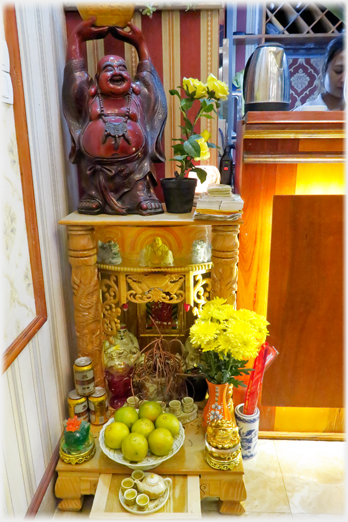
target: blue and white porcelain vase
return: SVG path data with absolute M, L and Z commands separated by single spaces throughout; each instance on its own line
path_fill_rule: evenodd
M 246 415 L 243 413 L 244 403 L 242 403 L 235 407 L 235 415 L 236 423 L 239 429 L 239 433 L 241 442 L 241 451 L 243 460 L 250 459 L 256 456 L 257 452 L 257 447 L 259 426 L 260 412 L 258 407 L 253 415 Z

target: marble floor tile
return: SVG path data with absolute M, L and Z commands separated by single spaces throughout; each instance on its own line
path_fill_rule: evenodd
M 273 440 L 260 439 L 258 443 L 257 455 L 253 459 L 247 460 L 243 460 L 243 464 L 245 473 L 245 484 L 247 492 L 247 498 L 243 504 L 246 512 L 281 513 L 291 513 L 290 507 L 282 477 L 282 475 Z
M 298 522 L 302 521 L 307 522 L 307 521 L 318 522 L 340 522 L 344 520 L 347 520 L 347 515 L 345 514 L 341 515 L 325 514 L 293 514 L 292 516 L 294 521 L 295 520 Z
M 292 514 L 320 514 L 343 515 L 345 506 L 344 500 L 345 496 L 344 470 L 345 454 L 345 443 L 341 442 L 313 441 L 274 441 Z
M 293 522 L 293 516 L 289 513 L 259 513 L 245 512 L 245 513 L 236 517 L 232 517 L 232 516 L 228 518 L 229 521 L 234 520 L 246 518 L 250 520 L 256 519 L 257 520 L 265 520 L 265 521 L 270 519 L 274 520 L 280 518 L 282 522 Z M 202 511 L 202 518 L 209 519 L 210 521 L 215 520 L 221 521 L 222 517 L 226 518 L 228 515 L 210 511 L 206 512 Z
M 278 512 L 265 513 L 245 512 L 241 517 L 245 518 L 249 518 L 249 520 L 257 519 L 258 520 L 265 520 L 265 521 L 270 519 L 274 520 L 280 518 L 282 522 L 291 522 L 293 521 L 293 517 L 291 513 L 281 513 L 283 512 L 276 513 Z

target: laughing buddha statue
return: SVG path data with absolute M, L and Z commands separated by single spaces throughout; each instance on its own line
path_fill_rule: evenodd
M 73 163 L 78 164 L 81 182 L 84 193 L 78 206 L 78 213 L 96 215 L 101 213 L 121 215 L 133 214 L 148 215 L 163 213 L 162 205 L 155 195 L 154 188 L 157 184 L 153 164 L 166 161 L 161 143 L 167 115 L 167 107 L 165 93 L 158 75 L 152 64 L 142 31 L 129 21 L 127 30 L 116 27 L 98 27 L 94 25 L 95 17 L 78 24 L 69 37 L 63 83 L 63 111 L 69 127 L 72 143 L 69 159 Z M 105 38 L 108 34 L 135 47 L 139 58 L 137 72 L 132 82 L 124 58 L 114 55 L 108 55 L 99 60 L 94 80 L 89 76 L 83 56 L 83 45 L 86 41 Z

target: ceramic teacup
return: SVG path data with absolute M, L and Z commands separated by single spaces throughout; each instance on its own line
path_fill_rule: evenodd
M 160 404 L 161 407 L 163 412 L 166 412 L 166 403 L 163 401 L 155 401 L 159 404 Z
M 126 504 L 130 506 L 133 505 L 135 505 L 137 497 L 137 492 L 135 489 L 131 488 L 132 489 L 127 489 L 124 493 L 124 499 Z
M 141 494 L 136 497 L 136 504 L 138 508 L 140 511 L 144 511 L 148 509 L 149 505 L 149 499 L 148 495 L 144 494 Z
M 181 413 L 181 411 L 182 413 L 181 402 L 177 400 L 173 400 L 169 402 L 170 413 L 177 415 Z
M 126 490 L 133 488 L 134 484 L 134 480 L 130 477 L 128 477 L 124 479 L 123 480 L 121 483 L 121 490 L 123 494 L 124 494 Z
M 138 397 L 137 397 L 132 396 L 127 398 L 127 406 L 134 407 L 132 408 L 137 408 L 139 407 L 139 403 L 140 401 Z
M 182 400 L 182 406 L 183 412 L 188 413 L 192 412 L 194 408 L 194 402 L 193 398 L 189 397 L 184 397 Z
M 143 479 L 145 475 L 143 471 L 141 470 L 134 470 L 131 475 L 132 479 L 135 480 L 139 480 L 139 481 Z

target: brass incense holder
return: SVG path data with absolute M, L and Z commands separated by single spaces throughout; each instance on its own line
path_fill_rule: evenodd
M 205 438 L 205 451 L 204 456 L 206 461 L 212 468 L 222 470 L 230 470 L 235 468 L 241 461 L 241 454 L 240 439 L 237 426 L 233 421 L 221 419 L 212 421 L 208 426 Z
M 230 452 L 226 455 L 222 456 L 220 453 L 211 452 L 206 447 L 204 456 L 206 461 L 209 465 L 211 467 L 218 470 L 232 470 L 237 467 L 241 460 L 241 450 L 240 448 L 233 452 Z

